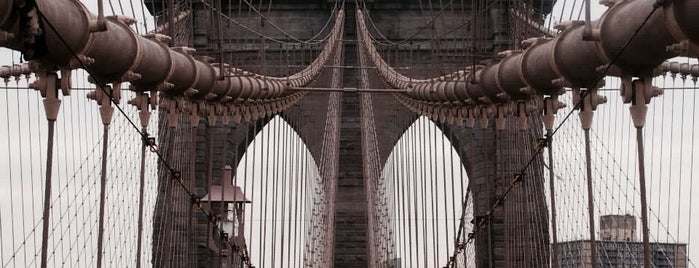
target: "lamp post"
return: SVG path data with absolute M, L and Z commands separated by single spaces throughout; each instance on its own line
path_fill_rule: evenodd
M 230 260 L 232 248 L 228 245 L 231 237 L 233 244 L 237 248 L 242 248 L 245 244 L 243 219 L 244 215 L 244 204 L 251 203 L 244 195 L 240 187 L 232 185 L 231 175 L 232 171 L 231 166 L 227 165 L 223 168 L 221 185 L 211 186 L 210 192 L 201 199 L 201 203 L 209 203 L 209 207 L 210 215 L 214 216 L 216 220 L 216 226 L 210 222 L 209 225 L 209 238 L 207 244 L 208 249 L 219 257 L 221 267 L 236 267 L 240 264 L 236 261 L 232 266 Z

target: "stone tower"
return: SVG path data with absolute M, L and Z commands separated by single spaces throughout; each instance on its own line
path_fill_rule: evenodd
M 380 159 L 373 159 L 383 165 L 400 136 L 418 116 L 402 106 L 389 94 L 335 93 L 310 93 L 287 113 L 305 119 L 302 124 L 292 125 L 304 141 L 315 158 L 333 157 L 334 169 L 320 173 L 335 182 L 333 208 L 332 245 L 328 250 L 330 266 L 339 267 L 371 267 L 374 262 L 369 246 L 369 226 L 365 171 L 363 139 L 376 137 Z M 478 267 L 539 267 L 548 262 L 548 219 L 543 187 L 542 162 L 538 158 L 527 171 L 526 189 L 512 194 L 502 209 L 496 211 L 487 227 L 477 232 L 475 242 Z M 506 189 L 515 173 L 531 155 L 532 148 L 521 148 L 520 144 L 534 144 L 542 135 L 539 121 L 537 116 L 530 118 L 529 130 L 517 130 L 509 119 L 505 130 L 496 130 L 492 121 L 472 128 L 440 125 L 442 130 L 451 140 L 467 171 L 474 202 L 474 217 L 484 216 L 498 196 Z M 472 62 L 494 57 L 497 51 L 508 48 L 517 41 L 510 34 L 509 1 L 502 0 L 475 19 L 479 24 L 468 27 L 482 37 L 476 48 L 465 47 L 453 40 L 438 40 L 440 46 L 462 48 L 451 50 L 468 56 L 455 60 L 436 58 L 429 46 L 417 47 L 411 52 L 416 54 L 409 60 L 395 55 L 388 61 L 399 66 L 411 66 L 404 74 L 420 78 L 439 76 L 448 71 L 460 70 Z M 259 37 L 245 33 L 231 24 L 218 22 L 219 17 L 203 5 L 195 1 L 188 21 L 192 26 L 192 32 L 176 34 L 175 45 L 188 45 L 215 58 L 230 59 L 230 64 L 255 72 L 283 76 L 283 69 L 260 68 Z M 391 39 L 400 40 L 407 38 L 435 14 L 423 9 L 418 1 L 402 0 L 366 1 L 378 28 Z M 322 27 L 335 1 L 304 1 L 282 0 L 273 2 L 268 16 L 299 39 L 308 39 Z M 192 155 L 203 157 L 211 137 L 218 137 L 217 141 L 227 143 L 225 152 L 216 146 L 215 154 L 224 156 L 218 164 L 235 163 L 243 155 L 247 140 L 266 124 L 266 119 L 254 123 L 212 128 L 201 122 L 191 140 Z M 346 14 L 341 66 L 361 66 L 356 40 L 354 2 L 346 2 Z M 362 86 L 377 88 L 382 86 L 377 75 L 350 68 L 325 71 L 342 76 L 340 82 L 326 81 L 325 87 L 355 88 Z M 260 31 L 265 31 L 258 18 L 241 11 L 237 2 L 228 7 L 228 1 L 221 1 L 221 9 L 238 16 L 237 20 Z M 471 4 L 454 1 L 453 6 L 443 12 L 447 22 L 459 23 L 464 16 L 470 17 Z M 205 194 L 205 164 L 197 164 L 189 172 L 195 174 L 193 184 L 201 197 Z M 198 218 L 190 229 L 192 239 L 180 243 L 203 243 L 200 237 L 206 229 L 205 219 Z M 337 154 L 322 156 L 321 140 L 330 138 L 337 141 Z M 145 4 L 156 13 L 168 10 L 168 1 L 149 0 Z M 211 259 L 205 250 L 198 250 L 198 267 L 209 267 Z M 533 225 L 538 236 L 509 234 L 507 230 L 532 229 Z M 274 52 L 285 48 L 268 45 L 266 59 L 275 63 Z M 363 125 L 369 114 L 373 117 L 371 122 L 384 122 L 368 131 Z M 538 0 L 535 4 L 549 10 L 555 0 Z M 177 258 L 177 248 L 192 246 L 171 244 L 172 252 L 167 258 Z M 323 133 L 325 124 L 336 124 L 331 133 Z M 427 31 L 417 38 L 434 38 L 434 32 Z M 153 240 L 162 240 L 164 233 L 157 229 Z M 306 64 L 300 56 L 290 58 L 299 60 L 288 65 Z M 164 245 L 154 242 L 156 257 Z M 157 226 L 168 219 L 156 217 L 154 224 Z M 159 195 L 158 209 L 163 209 L 165 202 Z M 269 34 L 281 39 L 287 38 L 270 30 Z M 334 114 L 328 107 L 339 104 Z M 166 213 L 182 213 L 186 211 L 169 211 Z M 483 53 L 474 57 L 474 50 Z M 166 15 L 160 18 L 164 22 L 168 20 Z M 296 47 L 298 53 L 302 53 L 302 47 Z M 439 68 L 434 68 L 435 62 L 439 62 Z M 538 260 L 531 256 L 544 256 Z M 474 34 L 464 31 L 465 36 Z

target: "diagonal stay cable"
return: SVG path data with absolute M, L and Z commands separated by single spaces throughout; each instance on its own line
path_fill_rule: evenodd
M 253 29 L 248 26 L 243 24 L 222 12 L 222 11 L 213 6 L 209 3 L 203 0 L 199 0 L 203 5 L 210 9 L 219 13 L 222 17 L 249 32 L 264 39 L 272 41 L 277 43 L 284 44 L 297 44 L 301 43 L 306 44 L 317 44 L 321 43 L 325 41 L 331 36 L 332 32 L 328 33 L 325 37 L 317 40 L 319 41 L 312 42 L 310 41 L 317 38 L 320 34 L 324 32 L 327 27 L 332 19 L 335 12 L 336 12 L 334 8 L 328 20 L 321 30 L 314 36 L 308 40 L 304 41 L 297 38 L 283 31 L 270 21 L 271 24 L 276 28 L 283 34 L 297 42 L 290 42 L 277 39 L 267 35 L 261 33 Z M 260 14 L 264 20 L 268 20 L 264 16 Z
M 606 67 L 600 77 L 595 84 L 598 84 L 601 80 L 605 78 L 607 73 L 620 57 L 621 55 L 638 34 L 658 8 L 658 6 L 654 6 L 654 7 L 651 11 L 646 17 L 643 22 L 636 30 L 632 36 L 626 42 L 615 56 Z M 589 91 L 583 91 L 581 98 L 575 105 L 573 109 L 568 112 L 561 123 L 557 126 L 550 136 L 553 137 L 557 132 L 568 120 L 571 116 L 575 110 L 578 110 L 584 99 L 589 93 Z M 525 170 L 533 163 L 536 158 L 541 152 L 545 146 L 538 146 L 535 154 L 532 156 L 524 167 L 520 169 L 518 176 L 523 176 Z M 514 186 L 512 183 L 496 202 L 502 202 Z M 492 212 L 492 207 L 490 212 Z
M 322 29 L 314 36 L 305 41 L 298 38 L 292 35 L 285 31 L 256 8 L 251 4 L 249 0 L 242 0 L 247 5 L 257 14 L 265 21 L 269 22 L 271 26 L 287 37 L 299 43 L 312 44 L 310 41 L 316 39 L 324 30 L 328 26 L 330 21 L 332 21 L 333 16 L 336 11 L 338 5 L 336 1 L 333 7 L 332 11 L 328 19 L 325 23 Z M 271 0 L 270 3 L 271 5 Z
M 95 84 L 105 95 L 109 97 L 110 102 L 116 107 L 119 112 L 127 121 L 136 132 L 143 138 L 144 143 L 149 137 L 148 133 L 140 129 L 135 123 L 126 113 L 120 105 L 115 100 L 112 93 L 104 88 L 104 84 L 88 70 L 87 66 L 77 55 L 75 51 L 71 48 L 63 37 L 38 7 L 36 9 L 38 15 L 55 34 L 59 40 L 71 54 L 74 59 L 78 62 L 89 75 L 93 77 Z M 151 151 L 155 153 L 158 159 L 165 167 L 173 178 L 177 180 L 179 186 L 184 190 L 186 195 L 189 196 L 192 201 L 198 200 L 197 196 L 181 182 L 181 173 L 173 168 L 155 146 L 155 144 L 148 144 Z M 215 223 L 214 217 L 200 206 L 197 206 L 199 210 L 203 213 L 210 222 Z M 225 241 L 234 248 L 238 247 L 229 241 Z M 219 232 L 225 232 L 215 224 Z M 249 258 L 245 258 L 249 267 L 250 265 Z
M 599 84 L 607 76 L 608 72 L 639 33 L 647 23 L 660 6 L 661 5 L 654 5 L 652 9 L 632 35 L 614 56 L 608 65 L 607 65 L 595 84 Z M 527 168 L 528 168 L 532 165 L 536 158 L 543 150 L 546 146 L 537 146 L 534 154 L 530 158 L 528 162 L 518 172 L 514 181 L 508 187 L 504 193 L 497 198 L 486 215 L 492 215 L 497 207 L 501 206 L 505 199 L 516 185 L 515 181 L 521 181 Z M 561 122 L 554 130 L 548 138 L 552 138 L 558 131 L 568 120 L 570 118 L 574 111 L 579 109 L 586 96 L 589 94 L 589 89 L 581 93 L 582 95 L 580 99 L 570 111 L 566 115 Z M 478 230 L 477 228 L 474 232 Z M 468 242 L 470 242 L 470 238 Z
M 412 46 L 432 41 L 430 39 L 419 41 L 421 42 L 412 42 L 416 36 L 433 24 L 435 20 L 439 18 L 446 9 L 443 10 L 439 13 L 431 18 L 428 22 L 423 25 L 415 32 L 408 37 L 401 40 L 396 41 L 392 41 L 385 36 L 378 28 L 375 24 L 368 11 L 366 8 L 362 8 L 366 14 L 367 19 L 379 36 L 379 37 L 385 41 L 380 40 L 371 35 L 370 36 L 373 41 L 379 44 L 384 45 L 402 45 L 408 43 L 408 46 Z M 465 25 L 468 25 L 472 23 L 474 18 L 470 18 L 464 22 L 458 24 L 451 29 L 440 36 L 440 38 L 454 32 Z M 484 11 L 488 8 L 494 5 L 495 1 L 488 4 L 484 9 L 480 10 L 480 15 L 485 16 Z M 454 0 L 452 0 L 445 6 L 447 7 L 451 6 Z
M 365 1 L 362 1 L 362 8 L 368 19 L 370 23 L 380 37 L 386 41 L 385 43 L 389 45 L 397 45 L 407 43 L 411 41 L 419 34 L 429 27 L 430 25 L 434 24 L 437 18 L 441 17 L 445 10 L 440 11 L 440 12 L 433 16 L 423 25 L 415 32 L 408 37 L 402 40 L 398 41 L 390 41 L 386 36 L 381 33 L 369 14 Z M 451 1 L 447 4 L 447 8 L 453 4 L 453 0 L 449 0 Z M 425 42 L 427 41 L 422 41 Z

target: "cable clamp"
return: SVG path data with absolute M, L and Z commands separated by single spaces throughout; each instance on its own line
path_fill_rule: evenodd
M 145 131 L 141 132 L 141 140 L 144 145 L 148 145 L 148 140 L 149 136 L 148 132 L 144 130 Z
M 149 147 L 150 152 L 152 152 L 154 153 L 158 151 L 158 147 L 157 146 L 155 137 L 150 136 L 148 132 L 147 131 L 143 131 L 141 135 L 141 138 L 143 145 Z
M 191 196 L 190 200 L 192 204 L 192 205 L 196 205 L 199 206 L 201 201 L 201 198 L 195 195 Z
M 150 136 L 152 137 L 147 137 L 147 145 L 153 147 L 157 148 L 156 141 L 155 137 L 154 137 Z
M 158 146 L 156 145 L 151 145 L 149 147 L 149 151 L 153 153 L 157 153 L 159 150 L 158 151 Z M 153 144 L 154 144 L 154 138 L 150 138 L 148 139 L 153 139 Z
M 517 187 L 523 182 L 524 177 L 525 173 L 523 172 L 515 174 L 514 179 L 512 181 L 512 186 Z
M 489 221 L 489 219 L 491 216 L 490 212 L 485 215 L 477 216 L 475 220 L 479 229 L 482 229 L 486 227 Z
M 498 210 L 503 204 L 503 199 L 499 198 L 497 198 L 492 207 L 492 210 Z
M 538 152 L 542 150 L 544 148 L 548 147 L 549 140 L 553 138 L 549 136 L 545 136 L 547 137 L 540 138 L 537 140 L 536 151 Z

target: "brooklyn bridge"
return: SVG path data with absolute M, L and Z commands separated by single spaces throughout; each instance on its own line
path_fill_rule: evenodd
M 0 0 L 0 129 L 0 264 L 4 267 L 570 267 L 695 267 L 699 254 L 699 206 L 694 206 L 699 191 L 696 132 L 699 67 L 699 0 L 463 0 Z

